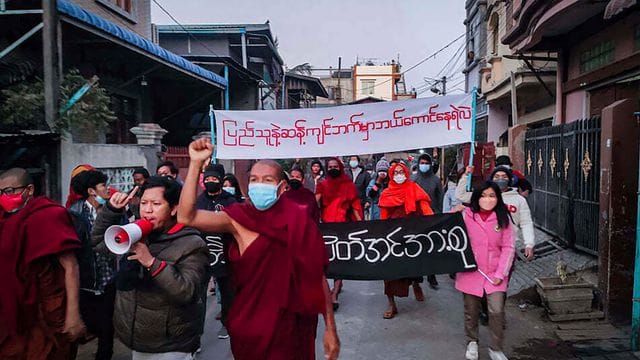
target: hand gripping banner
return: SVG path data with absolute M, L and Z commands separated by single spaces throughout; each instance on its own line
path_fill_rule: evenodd
M 440 274 L 470 271 L 476 269 L 476 263 L 461 213 L 416 217 L 410 217 L 398 219 L 343 223 L 324 223 L 320 225 L 330 262 L 327 274 L 328 278 L 359 280 L 389 280 L 416 277 L 432 274 Z
M 472 134 L 472 93 L 401 101 L 382 102 L 370 104 L 341 106 L 321 108 L 260 111 L 215 111 L 217 155 L 219 159 L 263 159 L 298 158 L 390 152 L 429 147 L 434 147 L 469 142 Z

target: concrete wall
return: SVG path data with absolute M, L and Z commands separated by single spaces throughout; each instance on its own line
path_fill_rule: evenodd
M 353 78 L 340 78 L 340 85 L 342 100 L 342 104 L 347 103 L 353 101 Z M 323 85 L 331 95 L 330 90 L 332 88 L 338 88 L 338 79 L 330 77 L 323 77 L 319 79 Z M 326 104 L 335 105 L 336 103 L 335 99 L 330 99 L 318 97 L 316 101 L 316 105 L 324 105 Z M 335 89 L 334 91 L 334 97 L 335 95 Z
M 132 0 L 133 4 L 133 9 L 130 15 L 113 4 L 112 0 L 69 0 L 86 10 L 137 34 L 150 40 L 151 38 L 151 0 Z
M 81 164 L 89 164 L 97 168 L 122 168 L 145 167 L 153 174 L 158 163 L 158 158 L 156 154 L 160 151 L 159 146 L 149 145 L 126 145 L 104 144 L 76 144 L 66 141 L 61 141 L 61 174 L 62 200 L 67 198 L 70 181 L 70 174 L 75 167 Z
M 564 118 L 566 123 L 573 122 L 587 117 L 588 112 L 587 111 L 588 104 L 587 103 L 587 92 L 582 90 L 578 91 L 572 92 L 565 96 L 565 116 Z
M 218 38 L 207 37 L 204 35 L 198 35 L 198 41 L 192 39 L 185 34 L 167 34 L 159 33 L 159 45 L 181 56 L 231 56 L 228 38 L 216 37 Z M 242 63 L 242 59 L 234 57 L 237 62 Z
M 352 100 L 357 100 L 371 96 L 377 98 L 389 101 L 393 99 L 393 90 L 394 82 L 392 79 L 392 75 L 394 72 L 394 66 L 390 65 L 386 66 L 354 66 L 354 92 L 355 98 Z M 362 94 L 362 80 L 369 80 L 371 79 L 375 80 L 374 94 Z
M 511 109 L 506 107 L 494 106 L 490 106 L 488 113 L 488 117 L 489 121 L 488 124 L 487 141 L 497 143 L 499 138 L 508 128 L 508 124 L 509 114 L 511 113 Z
M 619 61 L 632 55 L 636 51 L 634 41 L 634 30 L 640 20 L 640 13 L 635 13 L 637 14 L 626 17 L 603 30 L 581 41 L 570 47 L 568 61 L 568 80 L 574 79 L 580 76 L 580 61 L 581 53 L 605 41 L 613 40 L 615 45 L 614 61 Z

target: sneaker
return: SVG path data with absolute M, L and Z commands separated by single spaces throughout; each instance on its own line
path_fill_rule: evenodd
M 225 326 L 222 326 L 218 332 L 217 335 L 218 339 L 225 339 L 229 338 L 229 335 L 227 330 Z
M 490 347 L 488 350 L 490 359 L 493 360 L 508 360 L 508 359 L 502 351 L 493 351 Z
M 468 360 L 478 360 L 478 346 L 477 342 L 473 341 L 472 341 L 468 343 L 465 355 L 465 359 Z

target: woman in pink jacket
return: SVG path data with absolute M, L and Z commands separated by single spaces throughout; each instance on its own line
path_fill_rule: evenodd
M 489 311 L 489 328 L 491 336 L 489 350 L 489 355 L 492 360 L 507 360 L 503 352 L 504 328 L 504 305 L 510 268 L 512 264 L 515 251 L 515 244 L 508 211 L 502 199 L 499 187 L 494 182 L 487 182 L 473 192 L 471 199 L 470 206 L 463 211 L 463 216 L 477 265 L 477 270 L 472 272 L 457 273 L 455 287 L 464 294 L 465 330 L 467 341 L 466 359 L 473 360 L 478 359 L 478 323 L 482 297 L 486 294 Z

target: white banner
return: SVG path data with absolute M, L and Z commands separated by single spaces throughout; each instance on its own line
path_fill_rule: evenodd
M 391 152 L 470 142 L 471 138 L 472 121 L 471 94 L 464 94 L 402 101 L 383 102 L 359 105 L 350 105 L 322 108 L 258 111 L 215 111 L 217 157 L 221 159 L 270 159 L 320 157 Z

